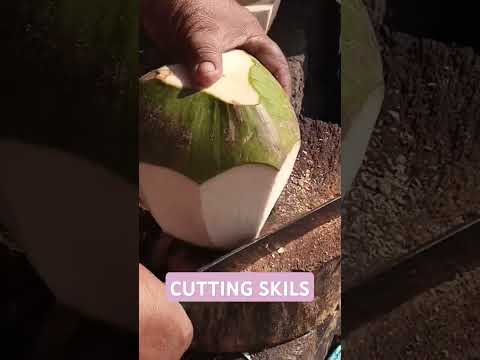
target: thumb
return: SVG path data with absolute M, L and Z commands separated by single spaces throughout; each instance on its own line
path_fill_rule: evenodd
M 223 72 L 222 55 L 222 51 L 218 35 L 213 31 L 206 30 L 204 31 L 197 31 L 191 36 L 189 38 L 187 46 L 187 58 L 191 69 L 193 82 L 200 87 L 207 87 L 219 80 Z
M 193 326 L 182 306 L 178 303 L 168 301 L 164 284 L 142 265 L 139 265 L 139 353 L 139 360 L 150 360 L 163 359 L 173 360 L 180 359 L 191 344 L 193 333 Z

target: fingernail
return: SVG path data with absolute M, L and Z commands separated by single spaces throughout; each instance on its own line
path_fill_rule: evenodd
M 197 67 L 197 72 L 207 73 L 211 73 L 216 71 L 216 69 L 215 65 L 211 62 L 207 62 L 209 61 L 201 63 Z

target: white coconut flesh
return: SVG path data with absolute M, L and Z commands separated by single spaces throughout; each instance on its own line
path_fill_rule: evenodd
M 231 248 L 242 242 L 250 240 L 258 236 L 277 200 L 286 184 L 293 169 L 300 146 L 299 142 L 288 155 L 282 167 L 279 171 L 271 167 L 263 165 L 243 165 L 229 170 L 200 185 L 183 175 L 164 167 L 144 163 L 140 163 L 140 186 L 143 194 L 151 194 L 147 197 L 143 196 L 143 203 L 165 232 L 194 244 L 219 248 Z
M 344 162 L 355 166 L 345 166 L 342 170 L 342 194 L 347 194 L 353 182 L 359 168 L 363 161 L 368 144 L 383 102 L 384 90 L 384 86 L 380 86 L 374 89 L 362 106 L 360 111 L 355 116 L 351 124 L 349 129 L 345 134 L 342 143 L 342 150 Z
M 194 100 L 180 95 L 180 91 L 193 88 L 186 70 L 182 65 L 165 66 L 144 76 L 142 80 L 157 88 L 149 88 L 141 98 L 146 99 L 152 111 L 142 114 L 145 130 L 140 135 L 148 144 L 139 166 L 139 187 L 142 206 L 149 211 L 165 232 L 175 237 L 200 246 L 229 249 L 251 240 L 259 234 L 290 176 L 301 145 L 298 123 L 288 98 L 271 74 L 244 51 L 233 51 L 223 55 L 223 77 L 209 88 L 197 90 L 201 105 L 192 106 Z M 180 147 L 177 140 L 179 128 L 186 129 L 190 143 Z M 231 166 L 216 166 L 224 161 L 230 161 Z M 206 176 L 205 169 L 215 163 Z M 152 135 L 156 126 L 160 129 L 156 135 Z M 174 128 L 165 130 L 165 124 Z M 164 94 L 158 98 L 154 97 L 159 93 Z
M 259 95 L 251 85 L 249 78 L 249 71 L 252 66 L 252 59 L 243 52 L 235 50 L 222 55 L 223 61 L 223 73 L 221 78 L 211 86 L 202 90 L 202 92 L 209 94 L 227 103 L 243 105 L 257 105 L 259 102 Z M 186 68 L 181 65 L 162 66 L 158 71 L 157 78 L 166 84 L 181 89 L 185 88 L 190 89 L 194 88 Z
M 382 107 L 384 96 L 384 84 L 382 60 L 374 29 L 370 20 L 369 14 L 362 0 L 351 0 L 342 4 L 342 37 L 341 41 L 342 63 L 342 161 L 344 165 L 342 169 L 342 192 L 344 196 L 349 192 L 355 177 L 364 159 L 371 135 Z

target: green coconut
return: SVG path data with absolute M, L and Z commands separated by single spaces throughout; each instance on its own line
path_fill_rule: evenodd
M 369 141 L 383 102 L 384 94 L 384 84 L 382 60 L 375 34 L 368 12 L 361 0 L 343 0 L 342 5 L 342 27 L 341 41 L 342 63 L 341 81 L 342 93 L 342 193 L 346 194 L 349 190 L 355 176 L 363 160 Z
M 223 74 L 220 80 L 207 89 L 195 90 L 190 81 L 186 68 L 180 65 L 166 66 L 148 73 L 140 79 L 140 188 L 142 201 L 165 231 L 178 238 L 203 246 L 229 248 L 251 239 L 259 233 L 290 175 L 300 146 L 300 133 L 297 119 L 287 95 L 271 73 L 256 59 L 243 51 L 236 50 L 223 54 Z

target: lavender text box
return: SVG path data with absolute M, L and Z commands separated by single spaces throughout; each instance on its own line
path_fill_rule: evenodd
M 264 273 L 254 272 L 212 272 L 208 273 L 194 272 L 178 272 L 176 273 L 168 273 L 166 277 L 167 297 L 170 301 L 185 302 L 309 302 L 314 300 L 314 273 L 302 272 L 282 272 L 278 273 L 268 272 Z

